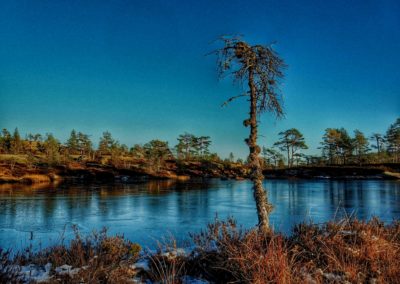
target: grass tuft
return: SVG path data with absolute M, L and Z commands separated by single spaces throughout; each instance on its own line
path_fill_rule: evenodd
M 232 218 L 225 221 L 216 220 L 199 233 L 191 236 L 194 246 L 190 253 L 178 248 L 174 240 L 160 246 L 156 253 L 152 252 L 141 258 L 149 268 L 137 270 L 138 265 L 132 266 L 139 258 L 140 246 L 127 240 L 122 236 L 108 237 L 105 230 L 83 238 L 75 227 L 75 237 L 68 246 L 62 245 L 56 246 L 34 253 L 28 250 L 16 256 L 11 261 L 9 251 L 0 250 L 0 282 L 7 283 L 18 278 L 18 273 L 12 269 L 13 265 L 26 265 L 31 264 L 44 265 L 51 262 L 53 268 L 67 264 L 74 268 L 79 268 L 73 275 L 58 275 L 50 281 L 57 283 L 130 283 L 134 277 L 158 283 L 183 283 L 185 278 L 202 279 L 215 283 L 397 283 L 400 278 L 400 268 L 398 264 L 400 257 L 400 222 L 396 221 L 391 224 L 385 224 L 376 217 L 367 222 L 348 218 L 340 221 L 333 221 L 320 225 L 309 223 L 303 223 L 295 226 L 291 235 L 287 236 L 278 233 L 262 234 L 256 229 L 247 230 L 238 225 Z M 56 275 L 54 268 L 51 275 Z

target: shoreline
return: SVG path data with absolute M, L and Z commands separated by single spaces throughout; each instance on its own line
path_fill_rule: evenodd
M 301 223 L 293 227 L 292 236 L 274 232 L 264 235 L 255 228 L 244 230 L 234 219 L 216 220 L 199 233 L 189 235 L 192 242 L 190 246 L 177 246 L 174 239 L 162 242 L 156 250 L 142 249 L 140 244 L 131 242 L 122 235 L 108 236 L 106 228 L 97 234 L 83 236 L 75 230 L 75 238 L 68 244 L 63 243 L 34 252 L 30 248 L 20 255 L 12 256 L 4 247 L 0 252 L 2 263 L 0 267 L 0 282 L 8 283 L 14 281 L 21 283 L 88 283 L 92 281 L 104 283 L 161 283 L 168 280 L 172 283 L 196 284 L 237 282 L 242 283 L 301 283 L 395 283 L 400 274 L 398 264 L 400 223 L 395 220 L 387 225 L 375 217 L 367 221 L 346 218 L 321 224 Z
M 51 166 L 45 166 L 29 169 L 23 165 L 17 165 L 16 175 L 5 174 L 9 170 L 6 165 L 0 165 L 0 184 L 47 184 L 76 182 L 81 183 L 132 183 L 157 180 L 171 180 L 186 181 L 198 178 L 204 179 L 213 178 L 219 178 L 223 180 L 245 180 L 249 179 L 248 170 L 245 166 L 240 166 L 224 168 L 220 165 L 212 164 L 204 165 L 200 163 L 189 163 L 179 169 L 164 169 L 158 172 L 151 172 L 136 168 L 127 169 L 91 163 L 76 165 L 72 167 L 66 165 L 50 167 Z M 311 180 L 400 180 L 400 166 L 396 164 L 389 167 L 387 165 L 367 166 L 314 166 L 310 167 L 306 166 L 302 166 L 290 168 L 274 169 L 265 169 L 263 172 L 265 179 L 288 179 Z
M 382 180 L 395 180 L 400 179 L 400 169 L 398 164 L 388 166 L 386 165 L 364 166 L 313 166 L 311 167 L 303 166 L 292 168 L 266 170 L 262 171 L 266 179 L 274 179 L 278 178 L 291 179 L 321 179 L 344 180 L 350 180 L 354 179 L 359 180 L 367 179 Z

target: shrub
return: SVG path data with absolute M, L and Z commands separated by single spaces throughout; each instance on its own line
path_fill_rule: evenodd
M 53 267 L 59 267 L 67 264 L 73 268 L 77 268 L 76 273 L 59 275 L 57 277 L 62 279 L 62 283 L 126 283 L 136 273 L 129 267 L 138 259 L 141 248 L 138 244 L 133 243 L 119 235 L 111 237 L 107 236 L 107 232 L 104 228 L 100 233 L 95 232 L 84 238 L 81 235 L 78 229 L 74 227 L 75 238 L 70 241 L 69 246 L 61 244 L 56 246 L 50 247 L 37 253 L 33 253 L 29 250 L 15 258 L 15 263 L 22 265 L 31 264 L 44 265 L 47 263 L 51 263 Z

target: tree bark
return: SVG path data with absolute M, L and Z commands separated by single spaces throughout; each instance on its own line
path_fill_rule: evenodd
M 259 155 L 261 151 L 260 147 L 257 144 L 257 129 L 258 125 L 257 120 L 257 97 L 256 88 L 254 82 L 254 72 L 252 68 L 249 68 L 248 73 L 248 84 L 250 91 L 250 116 L 249 121 L 250 129 L 250 133 L 249 137 L 246 141 L 249 148 L 249 158 L 251 173 L 251 179 L 253 183 L 253 192 L 257 210 L 259 230 L 264 233 L 270 232 L 269 221 L 269 214 L 272 210 L 272 205 L 268 201 L 267 194 L 263 187 L 262 182 L 264 177 L 262 173 L 262 168 L 260 162 Z
M 378 142 L 380 142 L 378 137 L 376 137 L 376 141 L 378 154 L 380 154 L 380 143 Z
M 291 145 L 291 160 L 290 165 L 291 163 L 290 167 L 293 167 L 294 158 L 294 154 L 293 145 Z
M 290 168 L 290 150 L 289 145 L 286 141 L 287 145 L 286 143 L 287 149 L 287 155 L 288 163 L 287 161 L 288 165 L 288 168 Z

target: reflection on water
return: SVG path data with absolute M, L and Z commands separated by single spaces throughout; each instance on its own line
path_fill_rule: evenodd
M 122 233 L 131 240 L 150 246 L 154 245 L 155 240 L 172 233 L 179 238 L 186 238 L 188 232 L 198 231 L 215 218 L 216 212 L 221 219 L 233 215 L 239 223 L 249 227 L 257 223 L 250 181 L 224 181 L 216 180 L 183 182 L 168 180 L 134 184 L 92 185 L 60 185 L 51 187 L 43 186 L 36 187 L 28 186 L 22 187 L 6 185 L 0 186 L 0 247 L 12 247 L 18 249 L 33 243 L 35 247 L 44 246 L 59 241 L 66 227 L 65 236 L 67 240 L 71 235 L 70 225 L 75 224 L 85 233 L 107 227 L 111 233 Z M 400 183 L 392 181 L 306 181 L 269 180 L 264 183 L 269 190 L 269 196 L 275 207 L 271 217 L 275 229 L 289 233 L 294 224 L 311 219 L 315 222 L 323 222 L 343 214 L 354 214 L 360 218 L 365 219 L 375 215 L 389 222 L 400 217 Z M 33 241 L 28 240 L 33 232 Z

